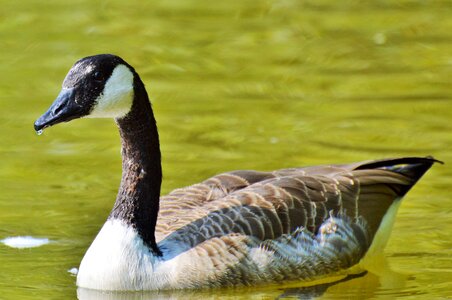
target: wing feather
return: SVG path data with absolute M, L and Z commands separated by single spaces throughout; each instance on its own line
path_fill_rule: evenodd
M 304 228 L 315 234 L 324 221 L 331 215 L 345 214 L 355 221 L 362 217 L 369 224 L 371 235 L 377 230 L 380 221 L 389 206 L 406 187 L 413 184 L 413 180 L 402 172 L 397 172 L 374 162 L 354 163 L 356 164 L 284 169 L 271 172 L 261 172 L 248 170 L 223 173 L 208 179 L 201 183 L 177 190 L 161 198 L 161 206 L 156 231 L 157 242 L 171 235 L 202 235 L 202 240 L 234 233 L 249 235 L 262 240 L 277 238 L 284 234 L 288 234 L 299 228 Z M 202 231 L 204 226 L 211 226 L 209 230 Z M 368 164 L 379 168 L 364 168 Z

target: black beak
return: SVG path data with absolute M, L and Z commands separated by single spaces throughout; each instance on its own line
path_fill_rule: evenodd
M 64 88 L 60 93 L 48 110 L 48 111 L 41 116 L 34 124 L 35 131 L 39 131 L 47 127 L 63 122 L 67 122 L 73 119 L 78 118 L 82 116 L 82 107 L 75 102 L 75 92 L 73 88 Z

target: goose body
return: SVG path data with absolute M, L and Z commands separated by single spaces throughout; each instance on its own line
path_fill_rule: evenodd
M 121 136 L 123 173 L 115 204 L 106 222 L 87 251 L 80 265 L 77 281 L 79 287 L 103 290 L 154 290 L 252 285 L 293 280 L 312 280 L 338 273 L 357 264 L 365 257 L 382 250 L 387 242 L 392 224 L 401 199 L 436 160 L 429 158 L 410 157 L 353 163 L 344 165 L 330 165 L 276 170 L 272 172 L 236 171 L 220 174 L 194 185 L 176 190 L 165 196 L 159 197 L 162 175 L 158 134 L 155 120 L 144 85 L 135 70 L 118 56 L 104 54 L 84 58 L 75 63 L 64 80 L 62 91 L 46 113 L 35 122 L 35 130 L 40 131 L 47 127 L 81 117 L 110 117 L 115 119 Z

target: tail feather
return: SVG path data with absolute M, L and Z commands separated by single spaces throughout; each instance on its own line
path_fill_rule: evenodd
M 390 171 L 392 175 L 385 179 L 383 185 L 376 185 L 371 188 L 371 185 L 367 185 L 362 192 L 363 195 L 362 200 L 366 200 L 366 207 L 363 212 L 364 215 L 369 214 L 374 216 L 379 215 L 379 218 L 371 219 L 370 216 L 366 218 L 369 222 L 369 226 L 373 237 L 371 245 L 366 255 L 366 259 L 382 251 L 388 241 L 393 223 L 399 206 L 401 202 L 396 200 L 401 199 L 416 183 L 434 163 L 444 163 L 429 156 L 424 158 L 420 157 L 409 157 L 376 161 L 363 164 L 354 169 L 360 172 L 364 172 L 372 170 L 381 170 Z M 391 195 L 391 193 L 383 193 L 384 189 L 385 186 L 387 191 L 392 191 L 393 196 L 383 198 L 383 194 Z M 381 191 L 374 197 L 368 196 L 376 191 Z M 373 180 L 376 181 L 376 179 L 367 179 L 368 184 Z M 376 201 L 378 195 L 380 199 Z M 392 176 L 391 180 L 387 179 Z
M 359 166 L 354 170 L 378 169 L 382 169 L 391 171 L 400 174 L 404 177 L 410 181 L 410 183 L 405 185 L 397 185 L 393 187 L 399 197 L 403 197 L 415 184 L 426 172 L 434 163 L 439 163 L 443 164 L 443 162 L 435 159 L 430 156 L 425 157 L 408 157 L 385 160 L 376 161 L 365 164 Z

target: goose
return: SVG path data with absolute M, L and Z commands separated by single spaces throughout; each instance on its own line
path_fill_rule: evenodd
M 81 261 L 76 281 L 79 288 L 116 291 L 212 288 L 275 284 L 292 281 L 310 281 L 339 274 L 359 264 L 363 259 L 381 252 L 387 242 L 401 199 L 433 164 L 438 161 L 431 157 L 404 157 L 344 164 L 290 168 L 266 172 L 247 170 L 232 171 L 213 176 L 200 183 L 174 190 L 165 196 L 160 196 L 162 173 L 158 131 L 152 108 L 144 85 L 134 68 L 117 55 L 102 54 L 81 58 L 70 69 L 63 82 L 61 91 L 51 106 L 33 125 L 38 134 L 48 127 L 82 117 L 114 118 L 120 133 L 122 161 L 122 176 L 116 200 L 110 214 Z

